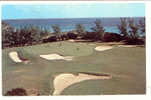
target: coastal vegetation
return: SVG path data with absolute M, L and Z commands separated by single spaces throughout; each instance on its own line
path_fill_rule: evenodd
M 121 18 L 121 22 L 117 27 L 119 31 L 119 33 L 106 32 L 100 20 L 96 20 L 94 23 L 94 25 L 91 29 L 91 31 L 87 31 L 84 26 L 85 25 L 79 24 L 81 23 L 75 25 L 75 30 L 67 32 L 62 32 L 60 26 L 58 25 L 52 25 L 52 33 L 50 29 L 43 27 L 35 26 L 33 25 L 23 26 L 19 28 L 15 28 L 4 22 L 2 22 L 2 48 L 11 47 L 26 46 L 31 45 L 44 43 L 51 42 L 62 41 L 70 39 L 80 39 L 92 41 L 103 42 L 117 42 L 122 41 L 126 44 L 137 45 L 144 45 L 145 43 L 145 19 L 146 18 L 139 20 L 139 22 L 135 23 L 133 19 L 129 18 Z

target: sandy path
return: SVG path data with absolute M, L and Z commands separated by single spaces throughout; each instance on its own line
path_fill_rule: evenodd
M 72 60 L 73 57 L 72 56 L 68 56 L 64 57 L 58 54 L 49 54 L 47 55 L 40 55 L 40 57 L 45 59 L 48 60 L 64 60 L 68 61 Z
M 14 62 L 18 63 L 23 61 L 19 58 L 19 57 L 17 52 L 15 51 L 9 53 L 9 56 Z
M 78 75 L 74 75 L 69 73 L 63 73 L 65 74 L 61 74 L 57 76 L 56 77 L 53 82 L 54 86 L 54 90 L 55 89 L 53 93 L 53 95 L 58 95 L 66 88 L 73 84 L 81 82 L 86 80 L 90 80 L 103 79 L 109 79 L 112 77 L 110 76 L 99 76 L 86 74 L 80 73 Z
M 114 48 L 111 46 L 99 46 L 94 49 L 97 51 L 103 51 L 108 50 Z

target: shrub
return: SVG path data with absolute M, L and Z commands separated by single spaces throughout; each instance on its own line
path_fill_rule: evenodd
M 64 40 L 68 40 L 69 38 L 67 34 L 63 34 L 62 36 L 61 34 L 61 39 Z
M 50 36 L 49 38 L 43 39 L 43 43 L 52 42 L 53 42 L 57 41 L 57 37 L 55 36 Z
M 144 39 L 134 38 L 128 38 L 125 42 L 125 44 L 130 45 L 144 45 L 145 43 Z
M 114 33 L 112 33 L 106 32 L 103 37 L 102 40 L 102 41 L 107 42 L 118 42 L 122 40 L 123 38 L 120 34 Z
M 87 32 L 83 37 L 82 39 L 92 40 L 95 41 L 96 40 L 96 36 L 99 34 L 95 32 Z
M 70 32 L 68 33 L 67 34 L 68 38 L 71 39 L 76 39 L 77 38 L 77 34 L 72 33 L 74 32 Z
M 7 92 L 5 95 L 6 96 L 27 96 L 26 90 L 22 88 L 14 88 L 16 89 L 12 89 L 12 90 Z

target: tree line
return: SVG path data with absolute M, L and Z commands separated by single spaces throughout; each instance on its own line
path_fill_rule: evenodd
M 67 32 L 62 32 L 60 26 L 58 25 L 51 25 L 53 32 L 46 28 L 40 28 L 42 27 L 32 25 L 21 27 L 17 29 L 16 29 L 12 27 L 8 24 L 2 21 L 2 48 L 9 47 L 15 47 L 19 46 L 32 45 L 36 44 L 49 42 L 60 41 L 71 39 L 83 39 L 93 41 L 108 42 L 119 41 L 123 41 L 127 44 L 145 44 L 145 17 L 144 19 L 140 19 L 138 23 L 135 23 L 133 19 L 129 18 L 121 18 L 120 21 L 120 23 L 117 27 L 119 31 L 119 35 L 118 33 L 105 32 L 105 30 L 100 20 L 97 20 L 94 22 L 95 26 L 91 28 L 91 32 L 87 31 L 84 25 L 80 24 L 80 23 L 75 25 L 75 30 Z

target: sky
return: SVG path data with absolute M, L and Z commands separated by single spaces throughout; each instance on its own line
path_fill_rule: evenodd
M 2 19 L 29 19 L 52 18 L 80 18 L 99 17 L 144 17 L 145 15 L 145 4 L 143 3 L 91 3 L 93 4 L 87 3 L 83 3 L 73 4 L 67 3 L 63 4 L 59 4 L 55 3 L 57 4 L 41 5 L 2 5 Z

